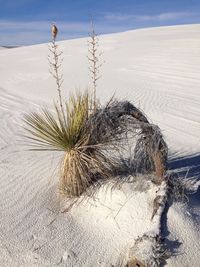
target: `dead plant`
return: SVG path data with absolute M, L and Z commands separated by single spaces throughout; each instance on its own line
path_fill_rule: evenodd
M 92 82 L 93 93 L 92 94 L 92 99 L 91 103 L 92 109 L 95 109 L 97 105 L 97 99 L 96 94 L 97 86 L 97 82 L 100 78 L 100 69 L 103 63 L 103 61 L 101 61 L 102 52 L 99 52 L 99 48 L 98 50 L 99 44 L 99 39 L 95 31 L 95 29 L 93 21 L 91 21 L 91 30 L 89 36 L 88 45 L 88 49 L 89 55 L 87 56 L 89 63 L 89 74 L 91 78 Z

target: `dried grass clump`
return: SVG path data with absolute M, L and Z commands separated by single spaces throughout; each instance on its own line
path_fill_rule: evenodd
M 167 151 L 161 134 L 159 130 L 156 126 L 149 124 L 144 114 L 130 103 L 126 101 L 116 101 L 112 100 L 104 107 L 99 107 L 91 112 L 90 106 L 91 102 L 88 93 L 83 95 L 79 94 L 75 97 L 71 97 L 64 107 L 64 116 L 59 106 L 55 105 L 55 112 L 53 113 L 46 109 L 41 113 L 32 113 L 25 116 L 25 121 L 28 125 L 30 144 L 34 146 L 33 150 L 60 150 L 66 152 L 61 164 L 60 187 L 62 192 L 71 197 L 76 196 L 80 196 L 91 184 L 98 185 L 100 180 L 109 178 L 116 174 L 117 164 L 115 152 L 119 150 L 121 142 L 127 138 L 129 132 L 135 136 L 139 135 L 136 147 L 135 163 L 137 167 L 139 166 L 146 170 L 141 163 L 141 159 L 136 152 L 140 151 L 139 155 L 143 156 L 142 160 L 150 164 L 148 171 L 158 168 L 155 162 L 154 153 L 158 151 L 160 156 L 159 161 L 164 161 L 161 148 L 165 148 L 164 152 Z M 147 142 L 145 146 L 142 140 Z
M 112 101 L 104 108 L 99 110 L 94 114 L 93 123 L 97 125 L 98 133 L 100 133 L 99 137 L 105 135 L 107 135 L 108 140 L 113 140 L 117 142 L 116 147 L 118 147 L 121 141 L 129 137 L 127 135 L 129 132 L 129 136 L 136 139 L 136 145 L 134 151 L 134 167 L 132 167 L 135 171 L 135 173 L 148 173 L 155 172 L 157 178 L 155 182 L 159 184 L 161 183 L 166 170 L 166 166 L 168 151 L 167 145 L 164 140 L 159 127 L 153 124 L 149 123 L 145 115 L 138 109 L 134 105 L 127 101 Z
M 151 124 L 148 123 L 141 125 L 141 131 L 139 135 L 135 149 L 135 154 L 134 158 L 136 163 L 136 168 L 137 172 L 144 173 L 155 172 L 157 178 L 156 182 L 159 184 L 161 183 L 166 170 L 166 166 L 168 153 L 168 148 L 166 143 L 165 142 L 158 126 Z

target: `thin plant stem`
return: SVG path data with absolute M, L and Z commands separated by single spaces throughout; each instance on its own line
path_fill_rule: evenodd
M 91 23 L 91 31 L 89 35 L 88 45 L 88 49 L 89 55 L 88 54 L 89 66 L 89 71 L 92 82 L 92 88 L 93 88 L 91 104 L 92 107 L 91 108 L 95 110 L 97 109 L 97 99 L 96 95 L 97 87 L 97 81 L 99 80 L 100 76 L 99 74 L 102 63 L 100 63 L 100 58 L 102 54 L 103 53 L 99 53 L 98 48 L 99 44 L 99 40 L 97 35 L 96 34 L 94 24 L 92 20 Z
M 62 64 L 63 59 L 61 57 L 63 53 L 62 50 L 60 53 L 58 50 L 58 46 L 56 43 L 56 38 L 58 30 L 56 26 L 54 24 L 52 27 L 52 37 L 51 46 L 49 49 L 51 56 L 48 56 L 49 66 L 50 64 L 50 70 L 49 70 L 56 82 L 59 100 L 59 104 L 63 119 L 63 120 L 66 126 L 66 118 L 63 106 L 62 93 L 61 91 L 63 82 L 63 74 L 60 73 L 60 68 Z

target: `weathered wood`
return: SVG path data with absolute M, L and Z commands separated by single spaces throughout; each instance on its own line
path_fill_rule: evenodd
M 128 260 L 127 267 L 148 267 L 146 265 L 137 259 L 135 258 L 131 259 L 129 262 Z
M 130 250 L 129 254 L 129 258 L 127 262 L 127 267 L 159 267 L 163 257 L 165 254 L 165 250 L 163 249 L 163 245 L 161 241 L 162 239 L 162 231 L 161 233 L 162 225 L 162 216 L 167 202 L 168 190 L 168 182 L 163 179 L 163 180 L 157 192 L 157 194 L 153 202 L 153 210 L 151 220 L 151 226 L 150 230 L 136 240 L 134 246 Z

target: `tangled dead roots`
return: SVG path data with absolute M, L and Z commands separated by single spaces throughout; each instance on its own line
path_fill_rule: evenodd
M 156 172 L 157 182 L 159 185 L 165 172 L 167 156 L 167 146 L 165 142 L 158 126 L 149 123 L 144 114 L 130 103 L 126 101 L 122 102 L 114 101 L 109 103 L 105 107 L 97 109 L 92 113 L 90 115 L 83 126 L 82 139 L 75 147 L 66 152 L 62 163 L 61 172 L 60 187 L 62 192 L 69 197 L 80 196 L 91 184 L 95 187 L 100 185 L 102 179 L 107 179 L 116 174 L 116 160 L 111 152 L 117 150 L 121 141 L 127 137 L 128 131 L 134 136 L 138 136 L 134 152 L 134 156 L 135 172 L 145 173 Z

